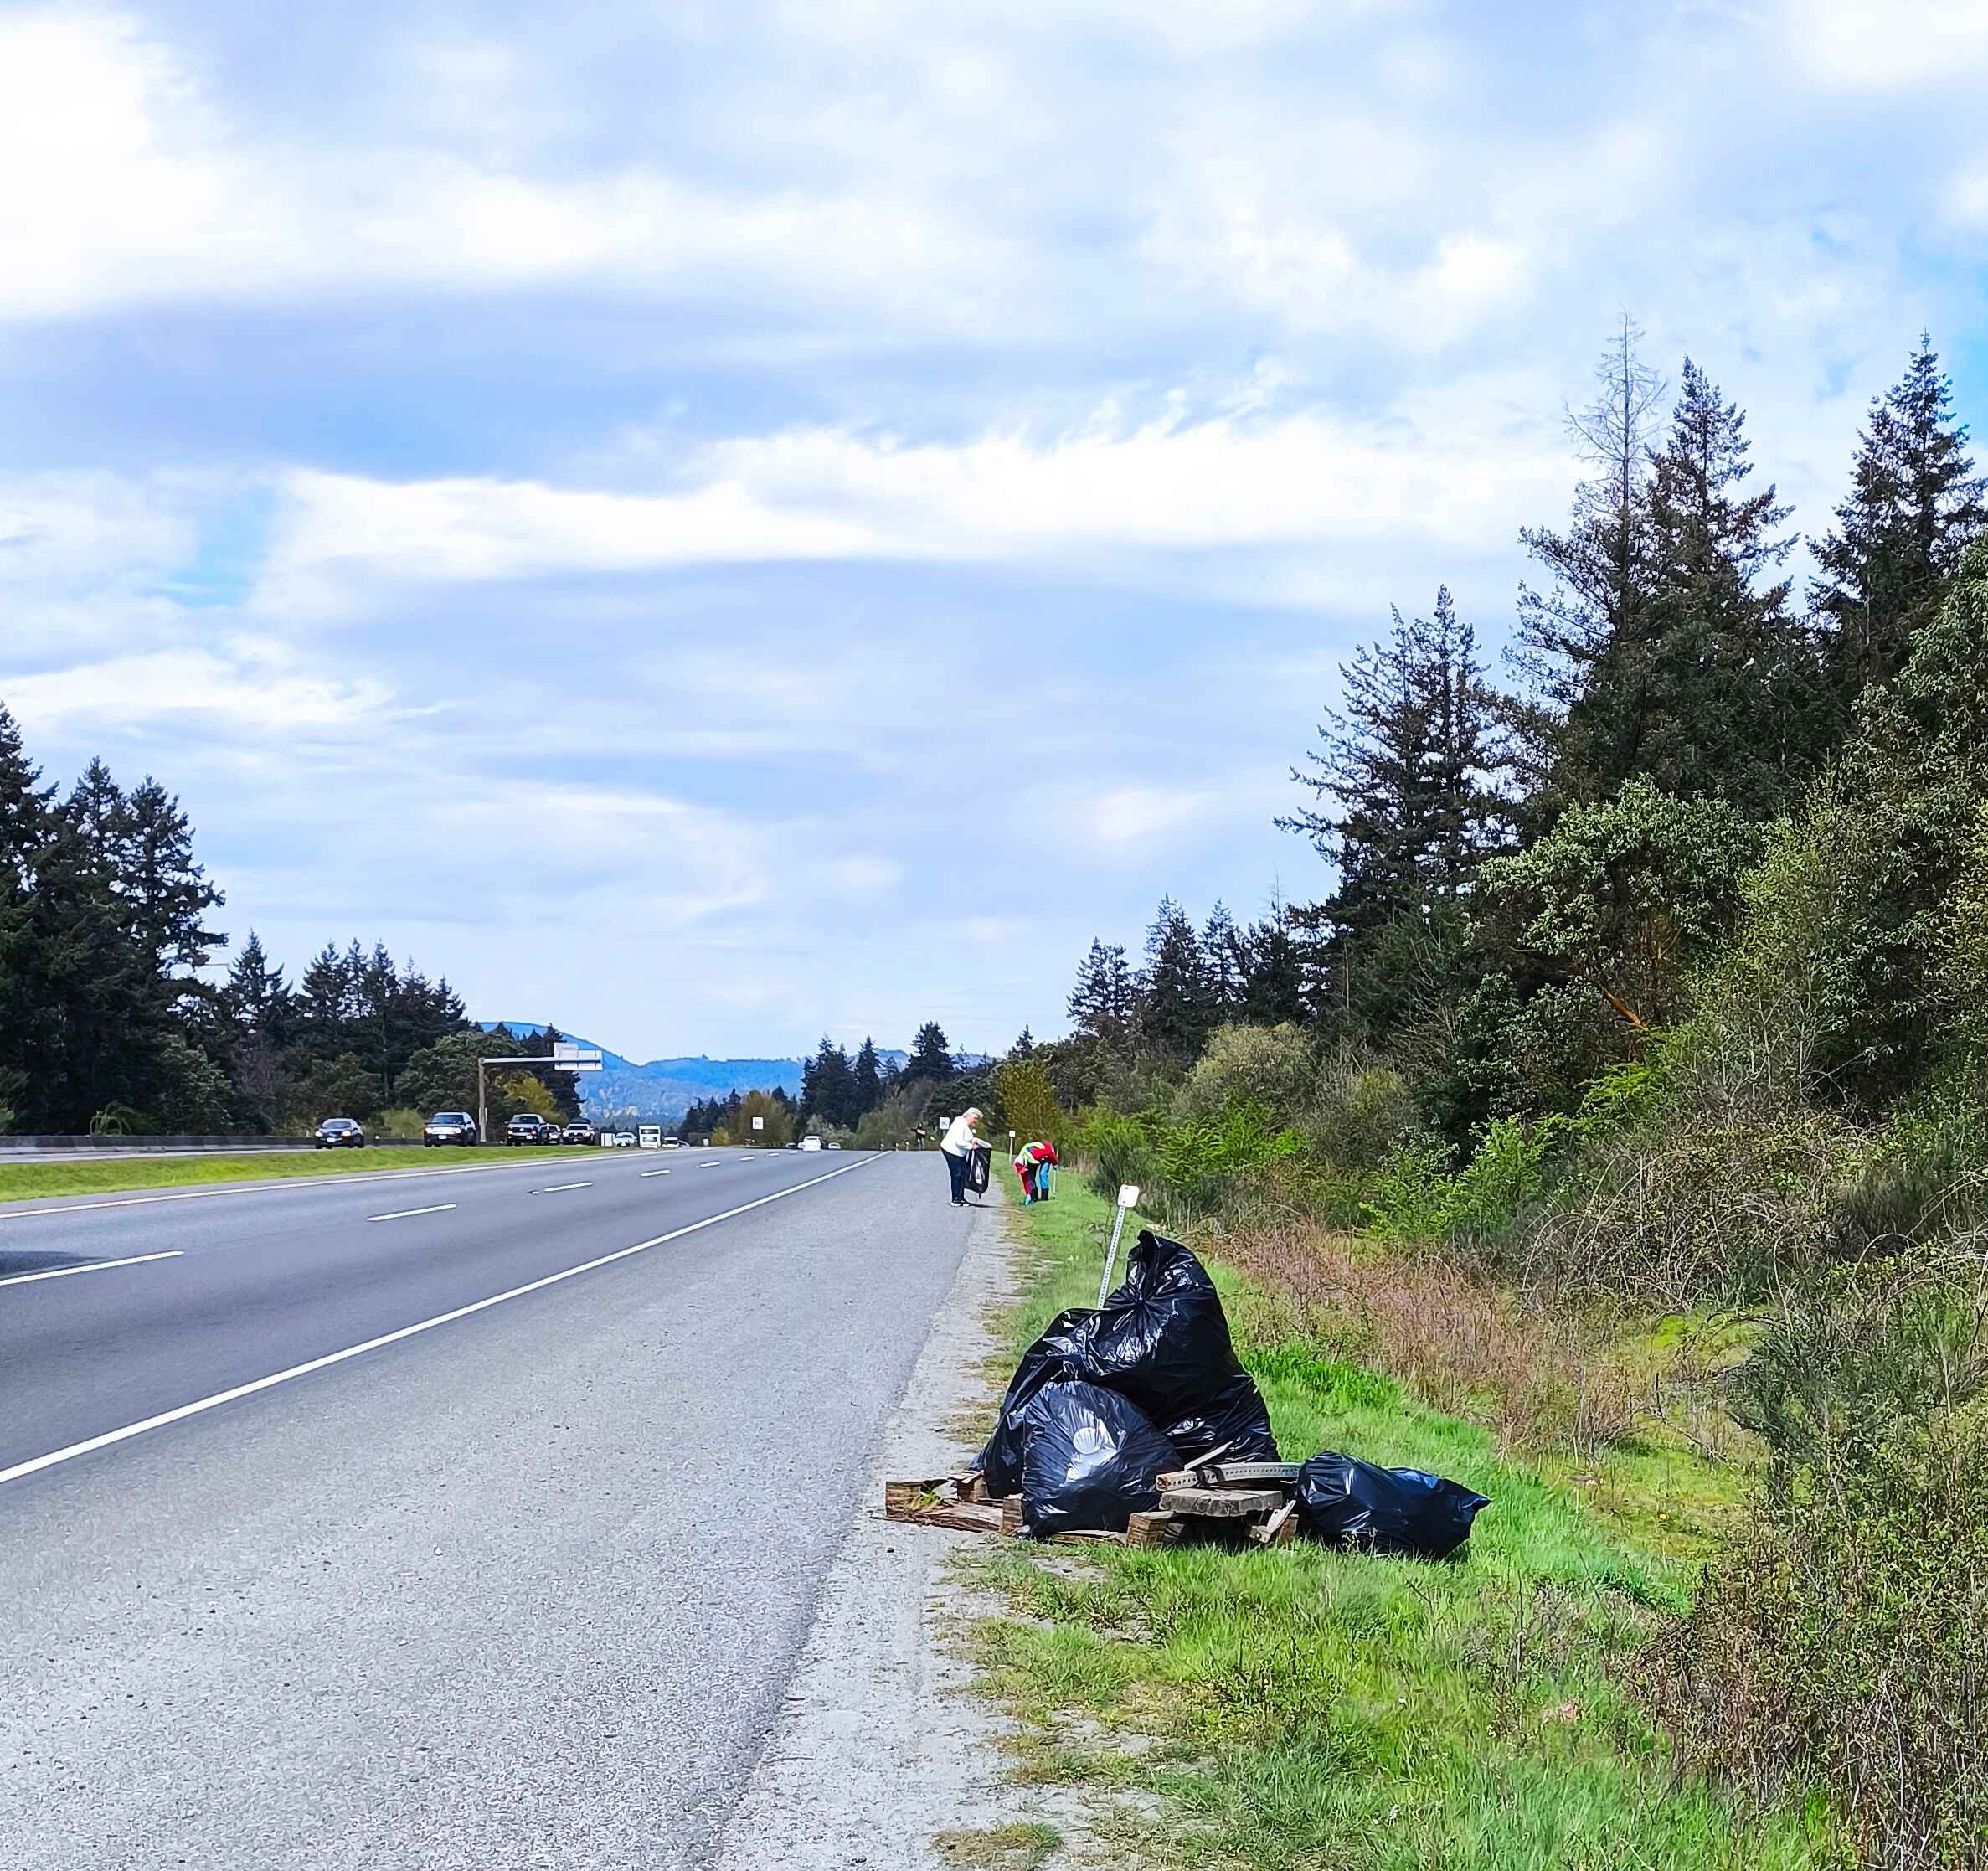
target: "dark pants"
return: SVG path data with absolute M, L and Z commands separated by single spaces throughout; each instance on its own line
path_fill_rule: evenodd
M 950 1182 L 951 1199 L 955 1204 L 964 1201 L 968 1160 L 966 1155 L 941 1151 L 947 1164 Z

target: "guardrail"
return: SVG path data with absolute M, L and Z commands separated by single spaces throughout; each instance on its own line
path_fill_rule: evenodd
M 0 1135 L 0 1156 L 159 1154 L 250 1152 L 312 1147 L 314 1140 L 309 1136 L 286 1137 L 217 1135 L 117 1136 Z

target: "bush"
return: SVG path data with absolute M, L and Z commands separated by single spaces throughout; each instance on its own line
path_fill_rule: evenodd
M 375 1126 L 375 1135 L 382 1139 L 420 1142 L 425 1120 L 423 1113 L 410 1107 L 397 1106 L 381 1111 Z
M 1401 1143 L 1368 1183 L 1363 1212 L 1370 1227 L 1381 1239 L 1401 1242 L 1451 1242 L 1480 1247 L 1509 1234 L 1523 1206 L 1541 1191 L 1545 1161 L 1560 1128 L 1552 1121 L 1534 1126 L 1501 1118 L 1486 1127 L 1470 1160 L 1460 1170 L 1450 1171 L 1451 1152 L 1440 1140 L 1424 1136 Z
M 1971 1871 L 1988 1865 L 1988 1744 L 1980 1685 L 1988 1680 L 1988 1450 L 1977 1424 L 1944 1415 L 1896 1435 L 1867 1462 L 1826 1465 L 1796 1497 L 1764 1503 L 1706 1581 L 1696 1603 L 1646 1657 L 1646 1680 L 1654 1706 L 1676 1740 L 1682 1765 L 1735 1784 L 1764 1807 L 1826 1786 L 1842 1807 L 1862 1866 Z
M 1318 1076 L 1311 1044 L 1301 1028 L 1292 1023 L 1265 1027 L 1228 1023 L 1215 1029 L 1202 1056 L 1175 1095 L 1175 1118 L 1189 1121 L 1210 1119 L 1238 1105 L 1260 1107 L 1279 1125 L 1290 1123 L 1304 1112 L 1317 1090 Z
M 1307 1141 L 1329 1163 L 1343 1171 L 1376 1170 L 1387 1160 L 1397 1141 L 1417 1124 L 1416 1105 L 1405 1075 L 1380 1063 L 1365 1047 L 1343 1046 L 1327 1057 L 1301 1126 Z

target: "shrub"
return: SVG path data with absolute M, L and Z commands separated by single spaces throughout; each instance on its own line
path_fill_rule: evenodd
M 1988 1744 L 1980 1685 L 1988 1679 L 1988 1451 L 1977 1425 L 1946 1415 L 1896 1435 L 1866 1462 L 1826 1464 L 1796 1497 L 1764 1502 L 1706 1580 L 1697 1601 L 1646 1655 L 1644 1679 L 1656 1709 L 1675 1739 L 1682 1766 L 1733 1782 L 1764 1807 L 1826 1785 L 1841 1807 L 1863 1867 L 1976 1871 L 1988 1864 Z
M 1311 1045 L 1300 1027 L 1287 1022 L 1270 1027 L 1228 1024 L 1215 1029 L 1202 1056 L 1175 1095 L 1175 1117 L 1189 1121 L 1210 1119 L 1239 1104 L 1260 1107 L 1280 1124 L 1290 1122 L 1306 1109 L 1316 1088 L 1317 1073 Z
M 410 1107 L 400 1106 L 383 1111 L 377 1121 L 376 1134 L 383 1138 L 417 1141 L 420 1139 L 425 1119 L 422 1113 Z
M 1416 1106 L 1405 1075 L 1379 1063 L 1366 1048 L 1349 1045 L 1336 1049 L 1326 1061 L 1301 1126 L 1306 1140 L 1329 1163 L 1343 1171 L 1364 1171 L 1380 1167 L 1399 1138 L 1416 1124 Z

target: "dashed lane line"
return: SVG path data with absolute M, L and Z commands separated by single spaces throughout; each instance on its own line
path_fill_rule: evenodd
M 667 1244 L 868 1166 L 878 1159 L 873 1154 L 801 1183 L 781 1188 L 727 1210 L 440 1314 L 0 1470 L 0 1486 L 118 1444 L 499 1306 Z

